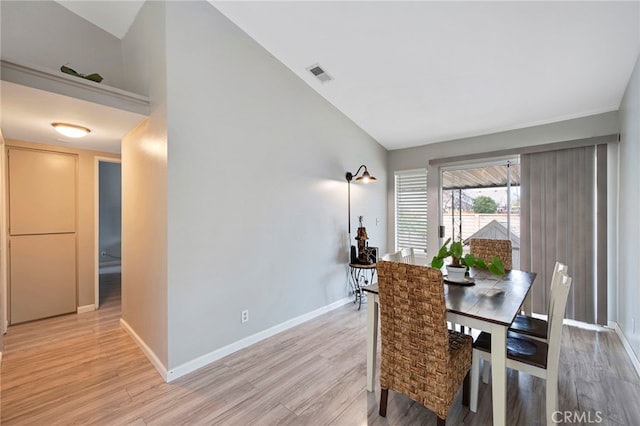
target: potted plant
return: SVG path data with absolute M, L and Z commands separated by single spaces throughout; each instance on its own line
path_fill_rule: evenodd
M 447 271 L 449 280 L 459 282 L 464 282 L 467 269 L 476 266 L 480 268 L 487 269 L 494 274 L 499 275 L 505 274 L 504 266 L 502 262 L 499 258 L 494 256 L 490 263 L 487 264 L 484 260 L 475 256 L 472 252 L 463 256 L 463 246 L 461 241 L 455 241 L 451 242 L 451 237 L 444 242 L 437 255 L 432 258 L 431 267 L 439 269 L 444 265 L 444 259 L 451 257 L 451 262 L 447 267 Z

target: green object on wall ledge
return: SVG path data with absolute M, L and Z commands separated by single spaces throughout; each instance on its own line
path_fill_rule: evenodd
M 99 83 L 103 80 L 102 75 L 101 77 L 98 73 L 94 73 L 87 75 L 81 74 L 70 68 L 65 65 L 64 65 L 59 69 L 64 73 L 66 73 L 74 76 L 79 77 L 93 81 Z

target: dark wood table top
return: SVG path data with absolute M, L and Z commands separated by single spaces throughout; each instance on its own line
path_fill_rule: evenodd
M 515 317 L 519 313 L 521 305 L 532 287 L 537 274 L 533 272 L 527 272 L 513 269 L 502 276 L 495 275 L 486 270 L 473 268 L 469 275 L 475 279 L 475 285 L 470 286 L 464 285 L 443 283 L 445 287 L 445 299 L 448 312 L 454 313 L 507 326 L 511 324 Z M 378 284 L 362 287 L 362 290 L 376 294 L 378 293 Z

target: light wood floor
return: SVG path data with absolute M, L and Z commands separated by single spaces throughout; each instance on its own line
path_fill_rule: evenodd
M 78 315 L 69 315 L 11 327 L 5 337 L 1 373 L 1 420 L 3 425 L 52 425 L 57 424 L 124 425 L 222 424 L 227 425 L 427 425 L 436 423 L 435 415 L 407 398 L 390 392 L 387 419 L 377 415 L 379 392 L 369 393 L 365 390 L 365 348 L 366 308 L 358 312 L 353 305 L 348 305 L 229 356 L 170 384 L 165 384 L 135 344 L 119 326 L 120 308 L 119 275 L 104 276 L 103 304 L 99 311 Z M 597 331 L 565 326 L 560 371 L 560 410 L 590 414 L 592 421 L 602 417 L 602 425 L 640 425 L 640 381 L 615 333 L 604 328 Z M 510 372 L 508 376 L 508 425 L 544 425 L 544 381 L 521 373 Z M 448 424 L 491 425 L 491 394 L 489 385 L 481 385 L 478 413 L 470 413 L 461 403 L 459 394 L 449 417 Z

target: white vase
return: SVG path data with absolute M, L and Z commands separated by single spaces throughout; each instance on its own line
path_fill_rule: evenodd
M 462 266 L 462 267 L 447 265 L 446 267 L 448 276 L 447 280 L 455 282 L 464 282 L 465 280 L 466 267 Z

